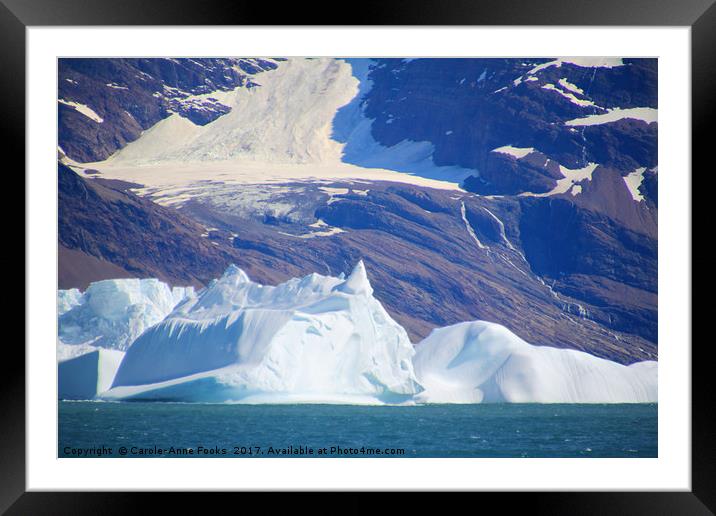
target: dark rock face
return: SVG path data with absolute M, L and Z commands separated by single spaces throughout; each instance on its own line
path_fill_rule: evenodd
M 632 230 L 601 213 L 581 208 L 569 199 L 542 199 L 523 202 L 523 216 L 519 222 L 526 257 L 535 273 L 552 285 L 553 289 L 600 308 L 599 313 L 592 309 L 592 318 L 619 331 L 638 334 L 653 342 L 657 342 L 657 240 L 652 236 Z M 621 292 L 620 297 L 615 297 L 615 292 Z
M 656 165 L 657 125 L 633 119 L 602 125 L 575 127 L 565 125 L 565 121 L 603 113 L 612 108 L 657 107 L 657 61 L 653 59 L 625 60 L 625 66 L 609 68 L 590 68 L 564 63 L 528 73 L 548 59 L 421 59 L 408 61 L 400 59 L 377 59 L 368 74 L 373 86 L 364 99 L 366 116 L 373 119 L 372 135 L 382 145 L 391 146 L 404 140 L 429 141 L 436 147 L 433 158 L 437 165 L 456 165 L 478 171 L 475 177 L 465 182 L 466 188 L 477 193 L 507 195 L 525 192 L 543 193 L 554 185 L 556 163 L 576 169 L 591 161 L 628 173 L 640 166 L 652 167 Z M 506 145 L 534 148 L 555 163 L 549 171 L 535 163 L 511 160 L 504 156 L 495 157 L 491 150 Z M 578 93 L 559 83 L 561 79 L 584 92 Z M 579 105 L 572 100 L 591 102 L 595 105 Z
M 386 189 L 387 193 L 395 194 L 424 210 L 430 212 L 445 213 L 449 213 L 451 210 L 442 205 L 440 202 L 441 197 L 431 194 L 431 190 L 421 190 L 405 186 L 393 186 Z
M 626 108 L 641 107 L 658 107 L 657 85 L 656 78 L 658 71 L 658 59 L 633 59 L 625 58 L 626 67 L 617 67 L 609 69 L 609 73 L 595 73 L 591 70 L 579 69 L 572 65 L 568 71 L 573 83 L 589 92 L 589 96 L 599 105 L 609 108 L 620 107 Z M 555 71 L 550 72 L 554 78 Z
M 658 127 L 656 123 L 646 124 L 641 121 L 630 119 L 624 119 L 608 124 L 584 127 L 583 135 L 590 147 L 590 160 L 626 172 L 630 172 L 641 166 L 652 168 L 657 165 L 657 155 L 656 151 Z
M 250 78 L 255 74 L 276 68 L 277 64 L 274 60 L 258 59 L 117 59 L 92 58 L 65 58 L 58 60 L 59 84 L 58 99 L 87 106 L 101 118 L 103 122 L 97 122 L 69 105 L 58 103 L 58 143 L 67 156 L 79 162 L 101 161 L 140 136 L 141 132 L 175 112 L 199 125 L 204 125 L 229 112 L 231 108 L 210 97 L 198 98 L 193 96 L 229 90 L 239 87 L 252 87 L 256 85 Z
M 205 230 L 203 226 L 171 209 L 163 207 L 126 191 L 122 185 L 83 179 L 67 166 L 58 163 L 60 261 L 59 266 L 59 288 L 86 287 L 89 282 L 104 279 L 126 277 L 156 277 L 175 285 L 202 285 L 221 274 L 230 263 L 237 263 L 258 277 L 266 277 L 266 268 L 249 253 L 234 251 L 228 246 L 215 246 L 210 239 L 201 236 Z
M 658 208 L 658 175 L 656 169 L 650 169 L 645 172 L 643 181 L 639 189 L 639 191 L 644 197 L 648 205 Z
M 316 209 L 316 217 L 322 219 L 330 225 L 355 229 L 390 230 L 397 232 L 403 229 L 405 238 L 411 238 L 414 228 L 408 227 L 408 223 L 421 225 L 425 230 L 436 229 L 430 216 L 417 206 L 411 203 L 401 196 L 397 196 L 387 192 L 369 192 L 366 199 L 350 198 Z
M 373 119 L 372 136 L 386 147 L 404 140 L 429 141 L 434 145 L 434 163 L 476 169 L 476 173 L 464 181 L 463 188 L 482 195 L 499 197 L 501 206 L 515 206 L 500 217 L 508 233 L 515 232 L 515 245 L 522 250 L 531 270 L 553 289 L 556 295 L 566 295 L 577 301 L 593 320 L 607 328 L 639 335 L 650 342 L 657 343 L 657 124 L 628 118 L 600 125 L 572 126 L 564 122 L 618 108 L 657 108 L 657 61 L 652 59 L 625 59 L 625 65 L 611 68 L 580 67 L 569 63 L 540 67 L 550 60 L 526 59 L 410 60 L 378 59 L 368 73 L 373 86 L 364 99 L 366 116 Z M 467 202 L 465 216 L 484 245 L 498 245 L 501 229 L 494 219 Z M 575 170 L 590 163 L 599 163 L 590 180 L 579 181 L 579 190 L 543 197 L 523 196 L 550 193 L 564 176 L 559 165 Z M 637 191 L 645 198 L 639 202 L 633 199 L 622 177 L 642 167 L 647 169 Z M 536 150 L 520 158 L 494 150 L 504 146 Z
M 556 185 L 556 180 L 563 177 L 557 163 L 538 152 L 534 152 L 523 158 L 519 159 L 503 153 L 491 152 L 487 157 L 484 170 L 477 176 L 470 176 L 462 183 L 465 189 L 483 195 L 514 195 L 525 192 L 540 193 L 550 192 Z

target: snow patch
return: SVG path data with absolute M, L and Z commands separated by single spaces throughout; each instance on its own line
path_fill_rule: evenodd
M 536 66 L 527 72 L 528 75 L 532 75 L 544 69 L 551 67 L 561 67 L 563 63 L 567 63 L 582 67 L 591 68 L 610 68 L 624 66 L 622 58 L 602 57 L 561 57 L 556 59 Z
M 581 94 L 579 95 L 584 95 L 584 93 L 583 89 L 582 89 L 570 82 L 565 78 L 561 78 L 558 82 L 559 85 L 568 90 L 574 93 Z
M 562 165 L 558 165 L 564 177 L 558 180 L 556 186 L 551 191 L 544 193 L 539 193 L 525 192 L 518 195 L 523 196 L 544 197 L 567 193 L 575 184 L 584 181 L 591 181 L 593 172 L 599 165 L 595 163 L 588 163 L 585 167 L 578 169 L 569 169 Z M 579 191 L 581 192 L 581 186 Z
M 327 200 L 326 204 L 331 204 L 341 199 L 335 199 L 335 196 L 348 194 L 351 191 L 347 188 L 323 187 L 319 187 L 319 190 L 329 195 L 329 199 Z
M 521 159 L 534 152 L 535 152 L 535 148 L 524 148 L 514 147 L 510 145 L 507 145 L 493 149 L 491 152 L 506 154 L 514 157 L 517 159 Z
M 513 81 L 513 86 L 517 86 L 523 82 L 538 80 L 533 76 L 539 72 L 547 68 L 554 67 L 560 68 L 562 64 L 567 63 L 582 67 L 591 68 L 611 68 L 621 66 L 625 66 L 621 58 L 597 57 L 561 57 L 535 66 L 524 74 Z M 505 90 L 507 86 L 495 91 L 495 93 Z
M 590 115 L 586 117 L 574 119 L 564 122 L 568 126 L 587 126 L 604 124 L 613 122 L 624 119 L 634 119 L 643 121 L 649 124 L 658 122 L 658 110 L 654 108 L 642 107 L 638 108 L 616 108 L 608 110 L 607 113 Z
M 641 185 L 644 178 L 645 167 L 641 167 L 643 168 L 638 168 L 634 171 L 623 177 L 623 179 L 634 201 L 639 202 L 644 201 L 644 196 L 640 193 L 639 189 Z
M 58 99 L 59 103 L 69 106 L 73 108 L 80 113 L 97 123 L 103 123 L 103 118 L 98 115 L 95 111 L 88 106 L 84 104 L 79 103 L 62 99 Z
M 541 87 L 544 89 L 554 91 L 570 101 L 572 103 L 579 106 L 583 107 L 592 106 L 596 106 L 591 100 L 585 99 L 580 99 L 576 97 L 573 93 L 569 93 L 564 91 L 557 87 L 553 84 L 546 84 Z
M 309 225 L 309 227 L 319 229 L 319 231 L 298 235 L 291 234 L 283 232 L 281 234 L 298 238 L 309 239 L 307 238 L 326 237 L 346 232 L 342 228 L 330 226 L 326 222 L 319 218 L 318 221 L 314 223 Z

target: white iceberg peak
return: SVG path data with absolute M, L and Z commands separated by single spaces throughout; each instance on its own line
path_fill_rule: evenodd
M 346 278 L 344 282 L 335 287 L 336 291 L 352 294 L 365 294 L 369 296 L 373 294 L 373 290 L 368 279 L 364 263 L 361 259 L 354 268 L 350 275 Z

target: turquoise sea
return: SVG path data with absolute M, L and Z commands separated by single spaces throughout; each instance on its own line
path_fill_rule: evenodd
M 657 404 L 596 405 L 520 404 L 393 406 L 316 405 L 237 405 L 125 402 L 121 403 L 60 401 L 59 406 L 59 457 L 214 457 L 241 458 L 302 456 L 325 457 L 657 457 Z

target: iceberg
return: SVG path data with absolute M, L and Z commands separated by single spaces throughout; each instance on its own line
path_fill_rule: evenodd
M 470 403 L 493 402 L 537 403 L 640 403 L 657 401 L 657 361 L 645 361 L 626 366 L 575 350 L 530 345 L 501 325 L 482 321 L 473 321 L 437 329 L 419 344 L 413 361 L 416 373 L 425 390 L 416 396 L 416 401 L 428 403 Z
M 182 303 L 160 323 L 146 330 L 129 348 L 118 370 L 111 389 L 102 395 L 106 399 L 147 399 L 171 401 L 232 402 L 254 403 L 301 402 L 382 404 L 406 401 L 422 390 L 413 370 L 412 360 L 414 349 L 405 330 L 394 321 L 374 297 L 363 263 L 359 262 L 349 276 L 344 279 L 313 274 L 275 286 L 267 286 L 252 282 L 242 270 L 233 266 L 197 296 Z
M 86 293 L 64 291 L 58 297 L 62 336 L 76 338 L 77 344 L 58 343 L 60 398 L 67 399 L 146 400 L 185 402 L 395 404 L 512 402 L 522 403 L 657 403 L 658 386 L 657 361 L 647 361 L 626 366 L 574 350 L 531 345 L 501 325 L 483 321 L 466 322 L 434 330 L 425 340 L 413 346 L 403 328 L 391 318 L 374 295 L 362 260 L 346 278 L 311 274 L 272 287 L 254 282 L 238 266 L 229 266 L 225 273 L 197 294 L 191 289 L 172 289 L 157 280 L 115 280 L 92 284 Z
M 170 287 L 157 279 L 117 279 L 93 282 L 83 294 L 78 289 L 58 290 L 58 335 L 62 344 L 71 345 L 90 345 L 97 347 L 121 350 L 126 350 L 137 337 L 146 329 L 162 320 L 183 300 L 196 296 L 193 287 Z

